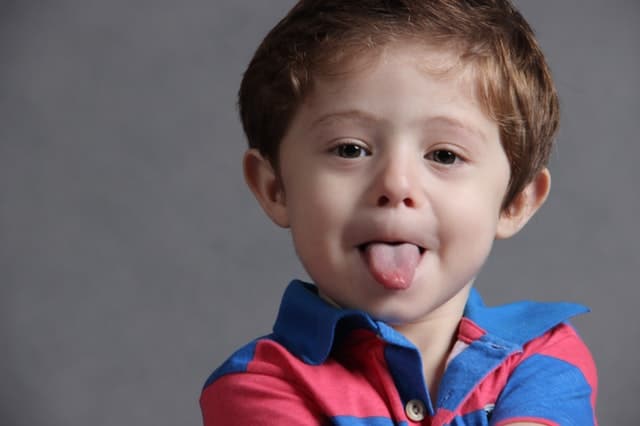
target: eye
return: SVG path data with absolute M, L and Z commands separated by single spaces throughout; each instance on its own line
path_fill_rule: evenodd
M 425 157 L 427 159 L 441 164 L 448 165 L 454 164 L 455 162 L 460 160 L 459 156 L 453 152 L 448 150 L 435 150 L 428 153 Z
M 353 143 L 343 143 L 333 148 L 331 151 L 340 157 L 345 158 L 357 158 L 366 156 L 370 154 L 368 150 L 360 145 Z

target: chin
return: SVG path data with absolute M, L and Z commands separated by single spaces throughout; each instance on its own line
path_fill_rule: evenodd
M 392 326 L 396 325 L 400 325 L 417 322 L 429 315 L 432 310 L 429 306 L 414 307 L 414 309 L 408 308 L 406 303 L 402 303 L 402 301 L 386 301 L 377 306 L 365 309 L 370 315 L 377 319 L 385 322 Z

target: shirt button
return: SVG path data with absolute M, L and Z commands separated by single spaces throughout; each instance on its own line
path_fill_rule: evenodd
M 407 416 L 411 421 L 418 422 L 424 420 L 425 416 L 425 410 L 426 412 L 425 406 L 422 401 L 415 399 L 408 401 L 405 407 L 405 411 Z

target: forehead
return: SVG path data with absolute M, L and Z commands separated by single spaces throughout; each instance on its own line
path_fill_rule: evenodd
M 479 73 L 477 64 L 470 60 L 463 59 L 462 50 L 452 45 L 436 45 L 404 39 L 400 41 L 390 42 L 374 47 L 341 51 L 334 60 L 323 60 L 316 66 L 311 69 L 311 84 L 303 97 L 303 103 L 307 103 L 327 92 L 333 92 L 340 95 L 347 88 L 353 89 L 357 84 L 383 68 L 390 74 L 409 74 L 413 71 L 418 71 L 427 77 L 447 83 L 460 94 L 464 94 L 472 102 L 478 102 Z
M 474 62 L 461 44 L 453 42 L 434 43 L 415 37 L 400 37 L 373 44 L 364 43 L 348 45 L 344 47 L 339 46 L 316 53 L 309 70 L 313 79 L 329 80 L 349 77 L 359 73 L 365 73 L 381 63 L 394 62 L 401 65 L 411 65 L 419 68 L 433 76 L 448 77 L 460 76 L 472 73 L 476 68 Z
M 461 55 L 456 50 L 415 43 L 390 43 L 384 46 L 362 52 L 349 58 L 333 68 L 315 73 L 312 87 L 300 108 L 307 117 L 315 115 L 315 120 L 322 123 L 343 119 L 365 122 L 368 116 L 379 116 L 383 120 L 421 119 L 425 116 L 442 116 L 450 122 L 467 120 L 490 121 L 478 99 L 475 67 L 461 59 Z M 398 98 L 404 101 L 397 105 Z

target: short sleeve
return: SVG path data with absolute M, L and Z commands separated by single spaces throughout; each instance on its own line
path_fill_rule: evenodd
M 518 421 L 528 421 L 553 426 L 584 426 L 597 425 L 595 414 L 595 404 L 597 392 L 597 383 L 596 368 L 591 355 L 584 343 L 570 326 L 564 324 L 542 339 L 542 344 L 537 342 L 530 348 L 525 348 L 526 355 L 511 374 L 495 405 L 490 425 L 498 426 Z

